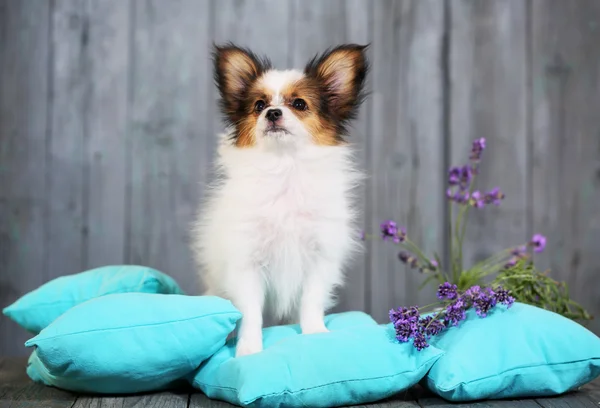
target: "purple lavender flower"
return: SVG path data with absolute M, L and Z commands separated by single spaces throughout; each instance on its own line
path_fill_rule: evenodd
M 478 138 L 480 139 L 475 139 L 472 144 L 472 148 L 470 158 L 470 160 L 477 161 L 481 160 L 481 154 L 485 148 L 486 146 L 486 142 L 485 138 Z
M 517 264 L 518 260 L 518 258 L 513 256 L 505 263 L 504 267 L 505 269 L 509 269 Z
M 458 326 L 460 322 L 466 319 L 466 311 L 472 307 L 481 318 L 487 316 L 490 310 L 500 303 L 510 307 L 515 301 L 509 291 L 500 286 L 495 289 L 489 288 L 483 289 L 478 286 L 473 286 L 459 296 L 455 285 L 446 282 L 440 286 L 445 298 L 450 299 L 444 310 L 424 317 L 420 317 L 420 310 L 416 307 L 391 309 L 389 313 L 390 319 L 393 323 L 398 341 L 403 342 L 409 342 L 412 338 L 413 346 L 420 351 L 429 346 L 427 340 L 433 336 L 437 335 L 452 326 Z M 447 292 L 452 293 L 447 296 Z
M 491 289 L 489 287 L 486 291 L 482 292 L 476 297 L 474 301 L 474 305 L 477 315 L 481 317 L 486 317 L 489 310 L 495 306 L 497 302 L 495 292 Z
M 438 262 L 434 259 L 430 259 L 429 262 L 430 270 L 436 270 L 440 267 L 439 266 Z
M 476 285 L 471 287 L 465 291 L 464 295 L 467 299 L 471 299 L 472 300 L 477 296 L 479 295 L 481 289 L 480 286 Z
M 404 308 L 404 318 L 411 321 L 412 322 L 417 322 L 420 317 L 420 313 L 418 307 L 414 306 L 408 308 Z
M 398 227 L 396 234 L 393 238 L 393 241 L 396 243 L 404 242 L 406 239 L 406 234 L 407 236 L 406 230 L 404 227 L 400 227 L 399 229 Z
M 407 234 L 405 227 L 399 227 L 395 221 L 389 220 L 384 222 L 380 226 L 381 234 L 384 241 L 390 239 L 396 243 L 405 242 Z
M 418 325 L 417 321 L 406 319 L 402 319 L 395 322 L 394 325 L 396 332 L 396 337 L 399 341 L 403 342 L 407 342 L 412 337 L 413 337 L 418 330 Z
M 514 303 L 515 299 L 514 297 L 510 296 L 510 292 L 501 287 L 497 287 L 495 291 L 495 297 L 497 302 L 505 305 L 509 307 Z
M 526 253 L 527 249 L 525 245 L 520 245 L 522 246 L 514 247 L 510 254 L 516 257 L 521 257 Z
M 446 328 L 442 321 L 438 320 L 434 320 L 433 316 L 427 316 L 420 319 L 419 324 L 420 329 L 424 332 L 425 336 L 428 337 L 434 336 L 438 334 Z
M 486 204 L 492 203 L 495 205 L 499 205 L 501 201 L 501 200 L 505 198 L 505 195 L 500 191 L 499 187 L 496 187 L 489 192 L 485 194 L 484 200 Z
M 453 199 L 453 200 L 459 204 L 465 204 L 469 202 L 469 198 L 470 196 L 468 191 L 457 191 L 454 196 Z
M 412 268 L 417 268 L 419 267 L 418 260 L 416 257 L 407 252 L 403 251 L 401 251 L 398 255 L 399 260 L 404 263 L 408 265 Z
M 483 208 L 485 204 L 485 201 L 480 191 L 476 190 L 471 195 L 470 199 L 470 203 L 473 207 L 478 208 Z
M 449 170 L 448 180 L 448 184 L 451 185 L 458 185 L 460 181 L 461 173 L 461 169 L 458 167 L 451 167 Z
M 542 252 L 545 248 L 546 244 L 546 237 L 540 234 L 535 234 L 532 238 L 531 242 L 530 243 L 533 247 L 534 248 L 534 252 L 538 253 Z
M 395 309 L 391 309 L 389 313 L 391 322 L 398 320 L 408 320 L 412 322 L 416 322 L 420 317 L 420 313 L 417 307 L 414 306 L 409 308 L 402 307 Z
M 389 314 L 389 318 L 392 323 L 394 323 L 399 320 L 404 316 L 404 313 L 403 308 L 399 308 L 395 309 L 390 309 Z
M 450 282 L 446 282 L 444 283 L 439 285 L 439 287 L 437 293 L 437 297 L 440 299 L 450 299 L 448 300 L 455 299 L 457 296 L 457 285 L 449 283 Z
M 381 230 L 382 238 L 387 241 L 387 238 L 392 238 L 396 235 L 398 230 L 396 222 L 391 220 L 388 220 L 381 224 L 380 228 Z
M 460 170 L 460 188 L 463 190 L 468 190 L 469 187 L 472 179 L 473 173 L 472 167 L 468 165 L 464 165 Z
M 466 307 L 465 303 L 461 297 L 455 301 L 447 306 L 445 314 L 444 319 L 446 326 L 455 326 L 459 324 L 459 322 L 466 319 L 466 315 L 465 311 Z
M 424 334 L 422 332 L 418 332 L 414 334 L 413 339 L 413 344 L 415 348 L 419 351 L 423 350 L 425 348 L 429 347 L 429 344 L 428 344 Z

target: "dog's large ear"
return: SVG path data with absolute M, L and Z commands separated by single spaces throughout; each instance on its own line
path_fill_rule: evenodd
M 327 99 L 328 110 L 340 122 L 355 118 L 358 108 L 364 97 L 363 89 L 366 76 L 369 67 L 365 51 L 368 46 L 352 44 L 345 44 L 337 47 L 313 58 L 307 65 L 305 69 L 306 75 L 317 79 L 323 88 L 323 92 Z
M 270 61 L 265 58 L 260 58 L 248 50 L 229 43 L 223 46 L 214 46 L 213 54 L 214 70 L 214 78 L 221 97 L 221 108 L 226 119 L 231 123 L 235 123 L 243 117 L 244 113 L 243 108 L 248 89 L 253 82 L 263 73 L 271 67 Z

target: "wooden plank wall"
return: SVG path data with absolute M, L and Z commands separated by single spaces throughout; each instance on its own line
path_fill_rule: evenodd
M 370 176 L 360 191 L 364 229 L 377 233 L 380 221 L 391 218 L 407 226 L 411 237 L 429 251 L 447 252 L 443 237 L 447 206 L 443 197 L 447 166 L 466 161 L 472 139 L 485 136 L 489 142 L 478 183 L 481 190 L 499 186 L 508 196 L 501 206 L 474 213 L 467 233 L 465 263 L 470 263 L 504 247 L 527 240 L 534 231 L 549 236 L 548 250 L 536 260 L 570 285 L 573 296 L 596 314 L 600 314 L 600 118 L 600 6 L 597 0 L 495 0 L 491 1 L 457 0 L 245 0 L 103 0 L 0 0 L 0 303 L 2 307 L 52 278 L 107 264 L 136 263 L 154 267 L 173 275 L 189 293 L 201 293 L 188 247 L 188 227 L 210 176 L 216 134 L 221 128 L 209 57 L 211 42 L 235 41 L 269 57 L 281 68 L 302 67 L 312 55 L 340 42 L 370 43 L 372 70 L 367 87 L 371 93 L 351 131 L 359 162 Z M 428 302 L 433 293 L 416 289 L 424 277 L 399 265 L 395 248 L 373 239 L 353 264 L 336 310 L 365 310 L 384 322 L 389 307 Z M 29 335 L 2 316 L 0 320 L 0 355 L 26 355 L 23 344 Z M 600 319 L 589 326 L 600 334 Z

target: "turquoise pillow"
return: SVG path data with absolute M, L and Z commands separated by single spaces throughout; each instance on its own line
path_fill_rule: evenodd
M 30 359 L 27 372 L 32 380 L 71 391 L 98 393 L 131 393 L 156 390 L 168 387 L 176 380 L 183 378 L 224 345 L 227 337 L 235 328 L 236 323 L 242 316 L 229 301 L 217 297 L 129 293 L 102 296 L 80 304 L 70 309 L 24 345 L 30 347 L 35 346 L 35 352 Z
M 327 407 L 371 402 L 388 397 L 408 388 L 421 380 L 442 352 L 433 347 L 417 352 L 411 344 L 400 344 L 394 338 L 394 330 L 384 326 L 380 326 L 368 315 L 356 311 L 326 316 L 325 322 L 330 332 L 302 336 L 297 325 L 271 327 L 263 330 L 263 351 L 256 354 L 235 358 L 235 339 L 231 339 L 225 346 L 203 364 L 190 380 L 193 386 L 203 391 L 208 397 L 223 400 L 243 406 L 270 407 Z
M 600 375 L 600 338 L 577 323 L 554 313 L 528 305 L 516 303 L 510 308 L 495 310 L 485 318 L 479 318 L 471 311 L 464 322 L 431 340 L 432 345 L 446 352 L 433 366 L 426 379 L 428 388 L 445 399 L 452 401 L 471 401 L 475 400 L 549 396 L 561 394 L 581 386 Z
M 63 276 L 50 281 L 35 290 L 31 291 L 3 310 L 5 315 L 33 334 L 37 334 L 59 316 L 75 305 L 93 298 L 109 294 L 131 292 L 175 294 L 183 294 L 183 292 L 172 278 L 152 268 L 133 265 L 117 265 L 101 267 L 93 269 L 73 275 Z

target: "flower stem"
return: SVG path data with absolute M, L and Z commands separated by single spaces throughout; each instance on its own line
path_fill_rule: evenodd
M 449 258 L 447 261 L 449 264 L 449 270 L 452 274 L 453 276 L 454 272 L 454 268 L 453 249 L 452 219 L 453 211 L 452 212 L 453 207 L 452 203 L 450 200 L 448 207 L 448 228 L 449 250 L 449 255 L 448 253 Z
M 411 241 L 407 238 L 406 237 L 404 244 L 405 247 L 419 258 L 420 262 L 429 264 L 429 260 L 428 259 L 422 252 L 418 247 L 418 246 Z
M 468 201 L 461 210 L 461 219 L 462 223 L 461 230 L 458 240 L 459 254 L 458 258 L 459 272 L 459 276 L 462 271 L 463 267 L 463 245 L 466 228 L 470 206 Z M 476 177 L 475 171 L 472 176 L 471 183 L 469 187 L 469 198 L 471 197 L 475 185 Z
M 491 266 L 496 265 L 500 263 L 512 252 L 512 248 L 508 248 L 487 258 L 474 265 L 470 270 L 473 271 L 481 269 L 484 270 Z M 486 272 L 486 273 L 480 276 L 486 276 L 490 274 Z

